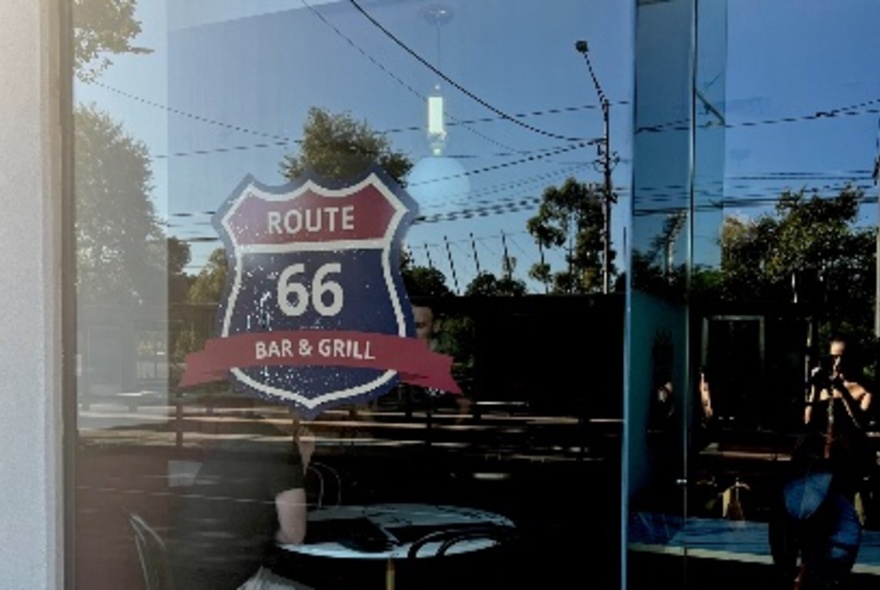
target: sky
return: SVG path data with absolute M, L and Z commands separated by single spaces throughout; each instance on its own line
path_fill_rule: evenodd
M 575 145 L 568 138 L 596 139 L 603 134 L 597 95 L 582 56 L 573 49 L 575 40 L 588 39 L 595 75 L 611 104 L 611 144 L 620 160 L 612 176 L 621 201 L 614 207 L 612 240 L 621 251 L 625 227 L 629 225 L 634 87 L 633 38 L 634 8 L 616 0 L 524 0 L 446 1 L 452 20 L 439 28 L 425 19 L 423 9 L 439 3 L 416 0 L 363 0 L 362 7 L 400 41 L 400 45 L 346 2 L 287 0 L 178 0 L 172 3 L 142 0 L 137 10 L 144 29 L 136 44 L 155 49 L 151 55 L 118 56 L 96 85 L 76 85 L 76 99 L 94 102 L 120 120 L 133 136 L 144 141 L 153 156 L 156 207 L 171 233 L 192 241 L 194 273 L 219 243 L 207 219 L 247 173 L 267 184 L 282 184 L 278 166 L 284 154 L 295 151 L 306 111 L 312 105 L 349 113 L 385 133 L 395 147 L 417 162 L 431 153 L 425 134 L 425 98 L 439 82 L 446 103 L 449 138 L 445 152 L 468 171 L 469 195 L 422 203 L 422 214 L 453 214 L 454 220 L 413 225 L 406 240 L 418 263 L 437 265 L 454 285 L 445 245 L 448 240 L 460 292 L 478 268 L 499 273 L 505 242 L 521 279 L 541 254 L 524 228 L 533 208 L 509 212 L 508 204 L 539 197 L 545 185 L 561 183 L 569 173 L 582 181 L 601 182 L 595 147 L 581 147 L 548 157 L 541 152 Z M 880 3 L 868 0 L 802 2 L 795 0 L 730 0 L 722 97 L 716 106 L 725 114 L 723 167 L 724 213 L 752 217 L 768 211 L 772 198 L 785 188 L 818 187 L 829 193 L 850 179 L 865 187 L 869 197 L 863 213 L 863 223 L 877 222 L 876 193 L 869 176 L 876 152 L 880 90 L 874 57 L 880 53 Z M 695 249 L 708 248 L 718 237 L 711 227 L 696 230 Z M 473 96 L 467 96 L 420 63 L 413 54 L 427 60 Z M 543 252 L 547 260 L 559 266 L 561 253 Z M 476 209 L 489 215 L 463 219 L 464 211 Z M 532 129 L 505 120 L 498 112 L 512 116 Z

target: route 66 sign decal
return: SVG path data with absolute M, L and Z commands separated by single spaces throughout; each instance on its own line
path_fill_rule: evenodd
M 336 185 L 309 176 L 299 183 L 271 188 L 248 176 L 212 218 L 225 246 L 228 266 L 227 282 L 217 317 L 217 337 L 207 341 L 205 350 L 188 355 L 181 387 L 188 387 L 230 375 L 238 390 L 283 402 L 309 417 L 335 405 L 376 398 L 394 388 L 400 380 L 460 393 L 450 374 L 452 358 L 429 351 L 426 344 L 414 338 L 413 318 L 399 269 L 403 235 L 416 214 L 416 203 L 376 166 L 361 177 Z

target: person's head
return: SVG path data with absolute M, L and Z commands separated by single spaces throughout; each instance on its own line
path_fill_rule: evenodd
M 435 333 L 439 330 L 439 320 L 436 318 L 432 308 L 426 305 L 422 305 L 414 303 L 412 307 L 416 338 L 430 343 Z
M 411 307 L 415 331 L 415 338 L 430 343 L 440 328 L 440 322 L 433 306 L 434 298 L 429 290 L 410 274 L 404 274 L 403 281 Z
M 843 355 L 846 350 L 846 342 L 841 336 L 836 336 L 830 340 L 831 342 L 828 347 L 828 354 L 831 358 L 831 366 L 838 371 L 843 363 Z
M 836 336 L 831 339 L 829 346 L 829 351 L 830 361 L 833 371 L 842 374 L 849 380 L 858 380 L 860 375 L 861 369 L 852 348 L 848 346 L 847 340 L 841 336 Z

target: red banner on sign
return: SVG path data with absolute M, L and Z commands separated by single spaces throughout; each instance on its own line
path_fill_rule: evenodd
M 223 379 L 230 369 L 257 366 L 331 366 L 364 368 L 398 371 L 403 382 L 457 394 L 462 392 L 451 375 L 452 357 L 430 351 L 425 341 L 385 334 L 350 331 L 301 330 L 257 333 L 244 333 L 227 337 L 208 339 L 205 350 L 187 355 L 185 372 L 179 386 L 186 387 Z

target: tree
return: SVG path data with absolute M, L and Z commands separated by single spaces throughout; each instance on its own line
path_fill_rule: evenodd
M 138 53 L 150 53 L 149 49 L 133 46 L 132 41 L 141 31 L 140 22 L 133 18 L 138 0 L 73 0 L 72 15 L 74 38 L 73 57 L 75 74 L 81 82 L 94 82 L 112 62 L 107 54 Z
M 863 191 L 848 187 L 832 198 L 823 198 L 817 191 L 808 197 L 804 192 L 784 192 L 777 203 L 773 214 L 764 215 L 755 220 L 733 217 L 725 218 L 721 233 L 722 265 L 726 294 L 737 298 L 774 296 L 788 301 L 815 295 L 807 290 L 805 281 L 826 280 L 843 272 L 862 287 L 866 286 L 863 274 L 857 265 L 867 256 L 873 255 L 871 232 L 855 228 Z M 861 268 L 873 268 L 870 264 Z
M 192 282 L 190 276 L 184 271 L 191 259 L 191 250 L 188 244 L 176 237 L 172 236 L 166 239 L 166 250 L 164 254 L 167 258 L 168 280 L 168 303 L 179 303 L 184 302 Z
M 332 114 L 315 106 L 308 110 L 299 154 L 285 156 L 281 165 L 284 176 L 290 180 L 297 179 L 309 169 L 327 179 L 343 180 L 360 174 L 373 164 L 377 164 L 399 184 L 405 187 L 405 178 L 413 163 L 403 154 L 393 151 L 387 138 L 370 128 L 366 121 L 357 121 L 348 113 Z
M 669 265 L 665 263 L 658 264 L 657 252 L 633 249 L 629 269 L 629 273 L 620 275 L 615 285 L 615 291 L 624 291 L 626 287 L 625 281 L 628 276 L 632 276 L 632 284 L 635 289 L 660 296 L 670 300 L 684 301 L 687 289 L 687 265 L 683 263 Z
M 629 272 L 634 288 L 672 299 L 683 300 L 688 289 L 687 265 L 683 263 L 675 264 L 675 254 L 676 246 L 686 225 L 688 214 L 686 210 L 682 209 L 666 215 L 660 230 L 653 238 L 645 251 L 634 247 L 631 257 Z M 614 289 L 622 292 L 625 288 L 625 275 L 620 275 Z
M 80 300 L 85 303 L 118 304 L 140 304 L 160 301 L 166 294 L 165 276 L 169 269 L 168 247 L 172 248 L 172 271 L 181 273 L 189 254 L 182 242 L 168 243 L 156 217 L 150 194 L 152 190 L 152 173 L 145 145 L 127 134 L 121 125 L 93 106 L 80 106 L 75 109 L 75 187 L 77 206 L 75 227 L 78 265 L 77 283 Z
M 205 266 L 198 274 L 188 292 L 187 301 L 191 303 L 218 303 L 225 287 L 228 269 L 226 256 L 224 248 L 217 248 L 211 253 Z
M 546 249 L 565 248 L 566 270 L 553 272 L 549 264 L 537 263 L 528 271 L 531 277 L 550 286 L 554 293 L 588 293 L 601 291 L 604 222 L 603 209 L 603 187 L 593 183 L 581 183 L 569 177 L 561 187 L 552 186 L 545 189 L 538 213 L 527 221 L 527 229 L 541 247 Z
M 808 196 L 803 190 L 797 192 L 787 191 L 782 194 L 773 212 L 753 220 L 739 217 L 727 217 L 722 227 L 722 294 L 726 300 L 746 302 L 796 302 L 812 307 L 821 317 L 820 330 L 827 335 L 828 331 L 846 331 L 864 343 L 870 341 L 873 324 L 875 263 L 874 258 L 875 241 L 873 231 L 855 226 L 864 194 L 860 189 L 845 187 L 835 197 L 825 198 L 816 191 Z
M 502 296 L 521 296 L 527 293 L 526 284 L 521 280 L 506 276 L 499 279 L 492 273 L 484 271 L 478 274 L 467 286 L 465 291 L 465 295 L 470 296 L 481 296 L 485 297 Z
M 174 337 L 173 357 L 176 362 L 183 361 L 187 353 L 203 349 L 207 339 L 213 335 L 216 309 L 225 288 L 228 270 L 224 248 L 216 248 L 210 255 L 208 261 L 196 277 L 192 279 L 185 298 L 185 304 L 176 309 L 175 320 L 180 327 Z
M 447 296 L 453 294 L 447 285 L 445 275 L 439 270 L 432 268 L 420 266 L 407 266 L 401 269 L 405 287 L 410 298 L 430 298 Z

